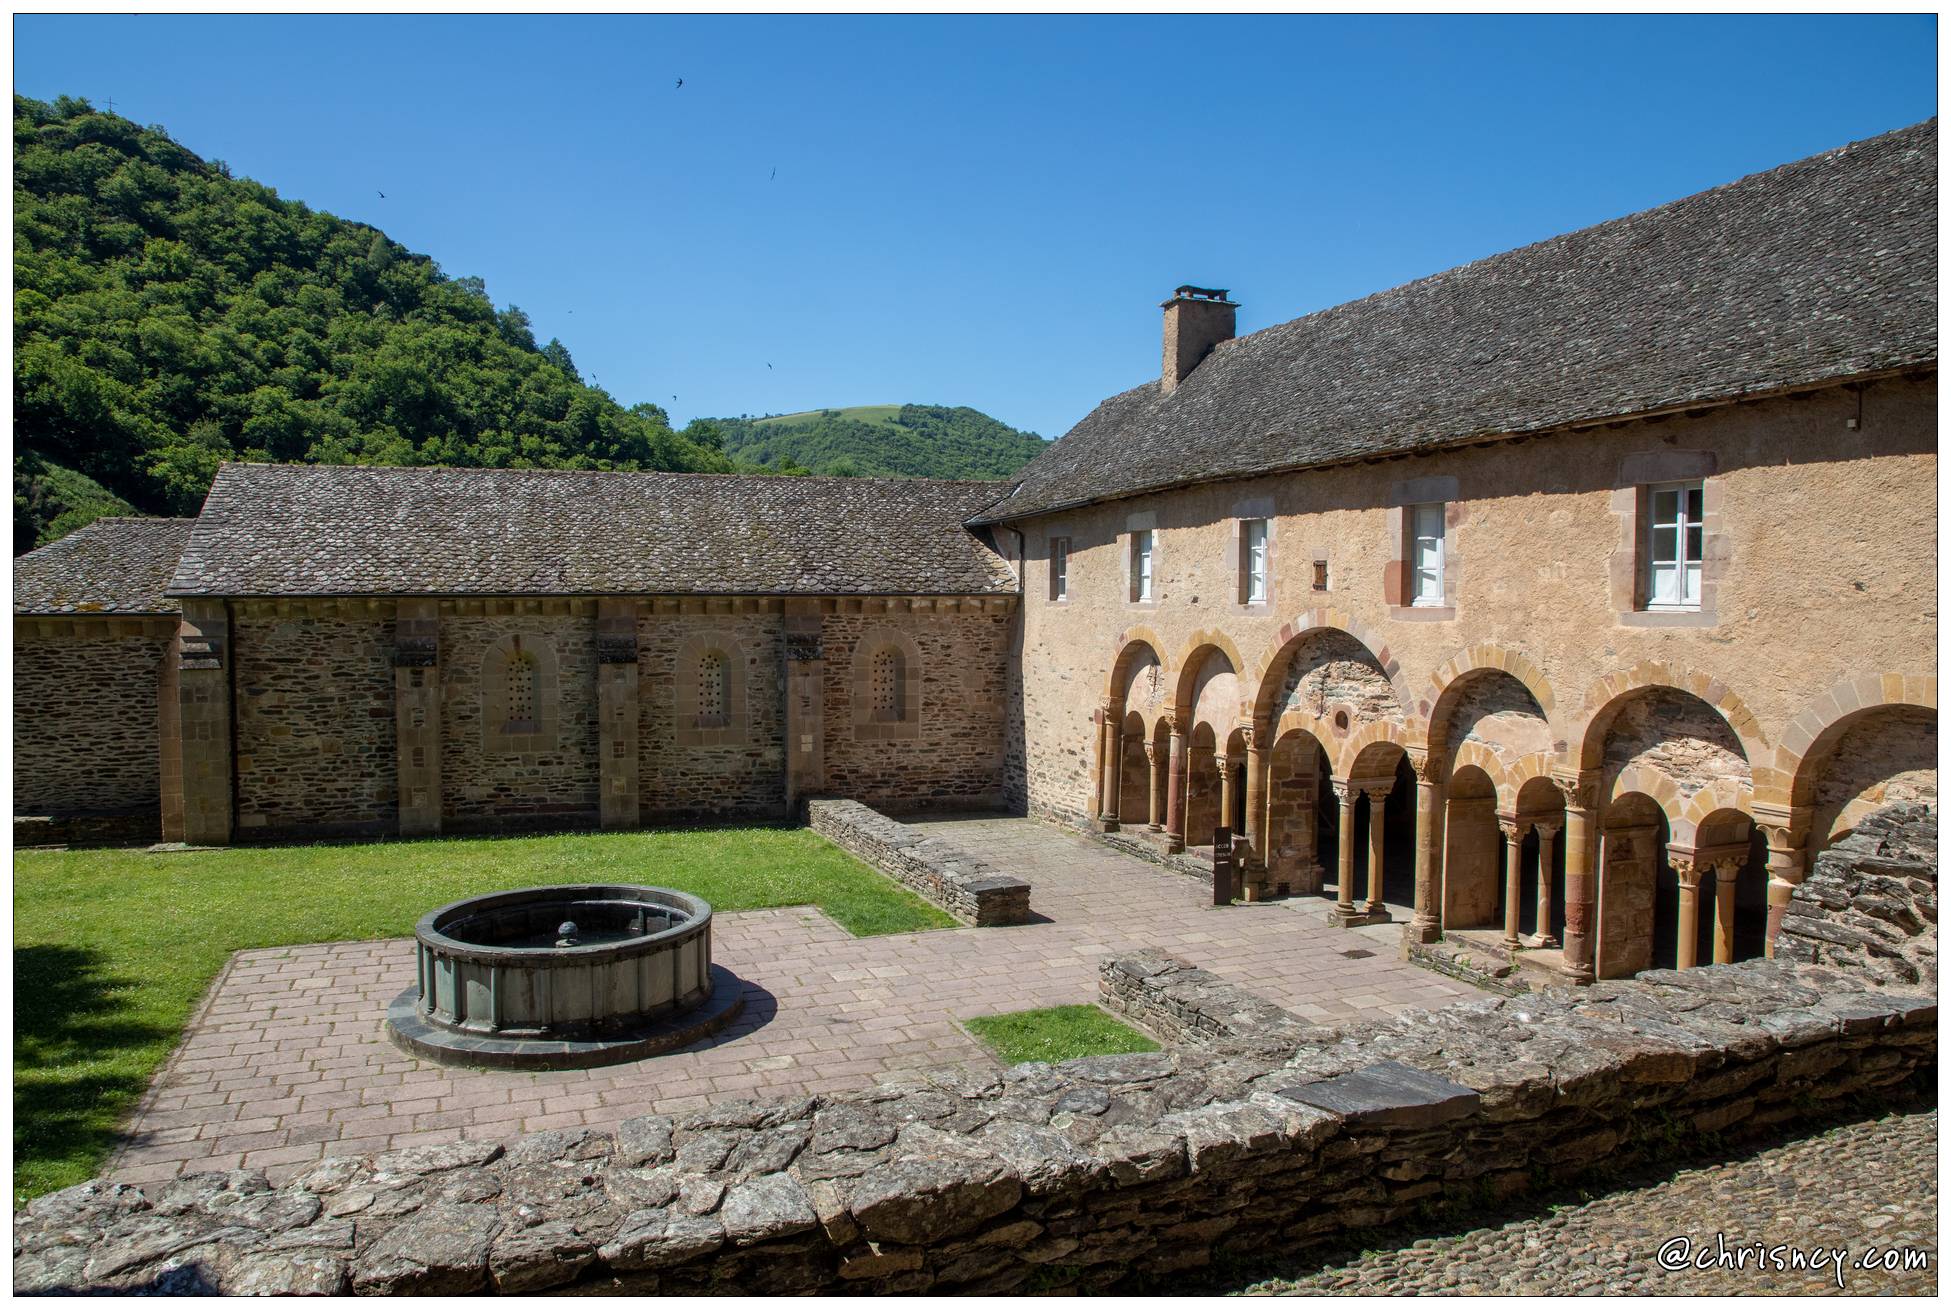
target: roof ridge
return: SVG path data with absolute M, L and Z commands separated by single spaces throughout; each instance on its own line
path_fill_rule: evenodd
M 229 469 L 283 469 L 316 472 L 360 471 L 379 474 L 427 471 L 491 475 L 524 475 L 632 477 L 762 482 L 786 485 L 825 484 L 864 484 L 990 486 L 1009 481 L 1005 478 L 987 479 L 960 479 L 921 477 L 850 477 L 837 475 L 719 472 L 684 470 L 646 470 L 498 467 L 435 464 L 415 465 L 374 464 L 334 464 L 285 461 L 221 460 L 217 472 Z

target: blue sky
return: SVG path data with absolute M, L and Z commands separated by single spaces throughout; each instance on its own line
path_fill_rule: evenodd
M 1516 19 L 181 17 L 16 17 L 15 90 L 32 96 L 85 95 L 310 205 L 374 224 L 456 275 L 482 276 L 497 304 L 516 303 L 619 400 L 660 402 L 679 424 L 692 417 L 903 401 L 971 405 L 1047 436 L 1058 436 L 1102 398 L 1156 374 L 1160 300 L 1181 282 L 1232 288 L 1246 332 L 1505 249 L 1636 210 L 1935 114 L 1935 17 Z

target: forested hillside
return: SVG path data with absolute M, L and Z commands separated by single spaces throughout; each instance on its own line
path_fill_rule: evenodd
M 654 404 L 624 405 L 583 381 L 559 341 L 539 346 L 518 307 L 495 308 L 479 279 L 454 278 L 373 228 L 310 209 L 191 153 L 164 134 L 66 97 L 52 104 L 15 98 L 15 551 L 78 526 L 100 512 L 194 513 L 222 459 L 727 471 L 734 467 L 705 424 L 679 435 Z
M 846 476 L 918 476 L 952 478 L 1002 478 L 1018 470 L 1046 445 L 1037 434 L 1016 430 L 972 408 L 922 405 L 887 405 L 824 410 L 754 419 L 709 419 L 721 433 L 724 450 L 735 457 L 786 470 L 801 468 L 820 474 Z

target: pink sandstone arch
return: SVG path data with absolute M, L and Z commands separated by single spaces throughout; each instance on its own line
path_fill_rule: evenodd
M 1936 676 L 1884 673 L 1866 675 L 1836 684 L 1812 700 L 1784 729 L 1764 785 L 1763 770 L 1756 768 L 1757 798 L 1785 805 L 1809 805 L 1828 753 L 1855 722 L 1874 709 L 1899 707 L 1936 712 Z
M 1741 744 L 1751 770 L 1770 757 L 1769 746 L 1756 718 L 1744 703 L 1728 686 L 1702 673 L 1651 661 L 1635 665 L 1632 669 L 1598 679 L 1585 691 L 1583 724 L 1572 739 L 1577 741 L 1576 766 L 1582 770 L 1601 767 L 1605 740 L 1614 719 L 1634 693 L 1648 688 L 1664 688 L 1692 695 L 1717 711 Z
M 1227 660 L 1234 675 L 1244 683 L 1246 665 L 1233 641 L 1224 632 L 1217 630 L 1202 630 L 1192 634 L 1188 639 L 1179 658 L 1173 666 L 1178 670 L 1172 703 L 1174 716 L 1182 724 L 1189 725 L 1195 705 L 1198 679 L 1209 656 L 1216 652 Z M 1234 725 L 1230 722 L 1224 726 L 1229 733 Z
M 1432 673 L 1429 693 L 1413 707 L 1415 716 L 1422 724 L 1432 750 L 1442 750 L 1445 744 L 1438 737 L 1448 728 L 1444 719 L 1461 689 L 1457 686 L 1473 674 L 1494 672 L 1508 675 L 1524 687 L 1538 707 L 1548 727 L 1554 729 L 1558 710 L 1554 691 L 1541 669 L 1522 653 L 1496 643 L 1481 643 L 1462 650 Z
M 1256 730 L 1271 733 L 1275 727 L 1274 702 L 1285 683 L 1289 663 L 1310 636 L 1318 632 L 1330 632 L 1353 640 L 1373 659 L 1394 692 L 1396 711 L 1407 724 L 1413 702 L 1404 676 L 1377 633 L 1336 608 L 1322 607 L 1302 613 L 1275 633 L 1269 655 L 1256 666 L 1249 684 L 1253 687 L 1250 716 Z M 1405 729 L 1405 740 L 1420 742 L 1421 736 Z
M 1109 667 L 1104 696 L 1107 703 L 1122 704 L 1134 663 L 1141 653 L 1148 653 L 1162 671 L 1166 669 L 1163 645 L 1152 631 L 1141 626 L 1120 633 L 1114 641 L 1116 653 Z

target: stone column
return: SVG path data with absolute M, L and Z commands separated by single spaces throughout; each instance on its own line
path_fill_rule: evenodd
M 1594 869 L 1595 819 L 1592 802 L 1596 773 L 1583 773 L 1555 778 L 1565 796 L 1565 902 L 1566 922 L 1563 952 L 1567 972 L 1576 983 L 1589 983 L 1594 980 L 1596 903 Z
M 1417 777 L 1414 916 L 1408 930 L 1408 940 L 1425 944 L 1437 941 L 1441 937 L 1440 902 L 1440 877 L 1444 788 L 1436 777 L 1436 764 L 1427 751 L 1411 750 L 1410 761 Z
M 1118 826 L 1118 796 L 1120 775 L 1119 744 L 1121 737 L 1120 712 L 1116 706 L 1106 703 L 1101 709 L 1100 758 L 1099 826 L 1104 832 L 1116 831 Z
M 431 836 L 440 833 L 442 816 L 441 765 L 441 673 L 439 659 L 439 601 L 425 598 L 402 598 L 396 602 L 394 665 L 395 678 L 397 813 L 399 835 L 406 837 Z
M 1214 766 L 1219 782 L 1218 827 L 1233 829 L 1237 798 L 1233 761 L 1223 753 L 1215 753 Z
M 1264 872 L 1268 865 L 1267 790 L 1268 753 L 1264 747 L 1265 738 L 1249 724 L 1242 727 L 1245 746 L 1244 770 L 1246 860 L 1249 866 Z
M 226 845 L 231 840 L 233 817 L 232 703 L 230 682 L 231 622 L 228 605 L 222 600 L 184 599 L 176 643 L 183 816 L 182 840 L 189 845 Z
M 638 659 L 638 604 L 634 598 L 605 597 L 597 599 L 599 750 L 599 806 L 601 827 L 607 830 L 638 827 L 640 820 L 640 679 Z
M 1331 785 L 1338 802 L 1339 817 L 1337 862 L 1338 869 L 1337 902 L 1329 921 L 1345 927 L 1358 925 L 1363 919 L 1353 902 L 1354 876 L 1354 807 L 1358 790 L 1351 781 L 1331 778 Z
M 1392 784 L 1384 782 L 1366 784 L 1363 789 L 1368 799 L 1368 810 L 1370 818 L 1366 918 L 1370 923 L 1386 923 L 1391 921 L 1384 899 L 1384 856 L 1385 802 L 1392 789 Z
M 1538 835 L 1539 877 L 1537 899 L 1537 936 L 1540 947 L 1555 947 L 1560 944 L 1551 927 L 1553 902 L 1553 860 L 1555 839 L 1562 825 L 1555 821 L 1538 821 L 1531 826 Z
M 1161 832 L 1164 826 L 1165 767 L 1167 760 L 1162 757 L 1155 741 L 1148 740 L 1144 747 L 1147 765 L 1148 787 L 1148 831 Z
M 1767 910 L 1765 952 L 1768 958 L 1774 958 L 1777 936 L 1783 916 L 1796 888 L 1806 876 L 1807 830 L 1811 815 L 1810 807 L 1785 807 L 1759 804 L 1754 805 L 1756 822 L 1761 826 L 1767 846 Z
M 785 702 L 785 802 L 788 813 L 795 813 L 802 799 L 825 791 L 824 750 L 824 622 L 819 599 L 789 597 L 785 602 L 783 623 Z
M 166 843 L 184 842 L 183 750 L 181 732 L 179 620 L 157 619 L 158 635 L 162 637 L 158 689 L 158 762 L 161 838 Z
M 1713 950 L 1713 964 L 1725 964 L 1734 962 L 1734 944 L 1737 880 L 1744 864 L 1743 859 L 1727 858 L 1715 862 L 1711 867 L 1715 877 L 1715 904 Z
M 1695 967 L 1697 960 L 1698 912 L 1700 873 L 1691 854 L 1668 847 L 1668 859 L 1678 881 L 1678 936 L 1676 946 L 1676 965 L 1680 970 Z
M 1166 826 L 1168 852 L 1178 852 L 1185 848 L 1185 810 L 1188 764 L 1185 734 L 1177 719 L 1169 720 L 1168 792 Z
M 1513 817 L 1498 816 L 1498 825 L 1506 840 L 1506 873 L 1504 946 L 1509 950 L 1517 950 L 1521 944 L 1519 931 L 1520 913 L 1522 841 L 1527 825 Z

